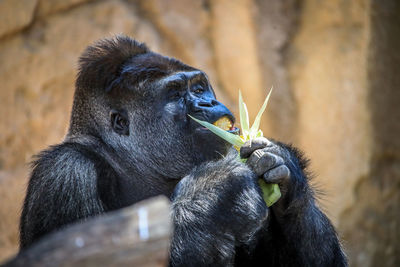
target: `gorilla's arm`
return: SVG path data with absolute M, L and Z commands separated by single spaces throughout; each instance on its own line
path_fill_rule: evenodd
M 272 266 L 347 266 L 346 260 L 338 240 L 334 229 L 329 221 L 323 213 L 316 207 L 314 203 L 310 203 L 307 208 L 299 212 L 288 210 L 282 218 L 279 224 L 277 218 L 272 215 L 264 240 L 264 244 L 258 248 L 258 252 L 261 256 L 262 251 L 269 251 L 269 257 L 264 259 Z
M 257 178 L 249 168 L 237 160 L 237 153 L 231 152 L 222 160 L 205 164 L 196 168 L 192 173 L 181 180 L 174 192 L 172 217 L 174 221 L 174 233 L 171 245 L 171 266 L 232 266 L 235 258 L 235 250 L 242 245 L 250 247 L 254 244 L 257 231 L 261 229 L 267 217 L 268 211 L 262 199 L 260 190 L 256 183 Z
M 278 142 L 270 142 L 263 138 L 244 146 L 241 152 L 242 156 L 249 157 L 248 162 L 252 169 L 267 182 L 279 183 L 282 193 L 282 198 L 272 206 L 267 226 L 263 231 L 261 239 L 253 256 L 260 264 L 264 261 L 268 262 L 269 266 L 347 266 L 345 255 L 342 250 L 335 231 L 328 218 L 320 211 L 315 200 L 313 191 L 309 183 L 305 169 L 308 163 L 297 149 Z

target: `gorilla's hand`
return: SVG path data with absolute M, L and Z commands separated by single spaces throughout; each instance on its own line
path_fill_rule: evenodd
M 175 190 L 173 197 L 173 211 L 172 216 L 174 223 L 174 233 L 171 250 L 172 265 L 184 266 L 189 263 L 194 266 L 193 261 L 199 260 L 198 264 L 202 266 L 225 266 L 231 264 L 235 254 L 235 248 L 244 244 L 249 250 L 255 244 L 256 234 L 263 226 L 267 218 L 268 210 L 262 198 L 261 192 L 257 183 L 258 177 L 248 167 L 237 160 L 237 153 L 230 153 L 222 160 L 205 164 L 193 170 L 191 174 L 182 179 Z M 200 253 L 201 257 L 195 256 L 196 253 Z
M 265 232 L 261 232 L 259 244 L 264 248 L 260 253 L 256 249 L 252 257 L 259 260 L 264 257 L 266 250 L 274 257 L 265 257 L 263 262 L 267 261 L 272 266 L 347 266 L 346 260 L 333 227 L 326 216 L 320 210 L 316 204 L 312 188 L 308 183 L 306 168 L 308 163 L 300 151 L 293 147 L 282 143 L 268 140 L 264 138 L 258 138 L 244 144 L 240 150 L 241 157 L 248 159 L 247 163 L 257 176 L 268 183 L 277 183 L 280 188 L 282 195 L 278 201 L 271 206 L 271 212 Z M 247 266 L 253 266 L 247 262 Z
M 303 175 L 302 165 L 299 161 L 295 151 L 291 148 L 286 146 L 283 144 L 270 141 L 265 138 L 257 138 L 251 141 L 246 142 L 242 147 L 240 151 L 241 158 L 248 158 L 247 163 L 259 178 L 263 179 L 267 183 L 278 184 L 282 194 L 281 198 L 271 208 L 275 215 L 282 216 L 286 210 L 292 203 L 295 198 L 297 199 L 306 198 L 307 191 L 307 184 Z

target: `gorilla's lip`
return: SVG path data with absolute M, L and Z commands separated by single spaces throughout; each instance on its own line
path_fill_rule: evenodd
M 234 134 L 239 135 L 240 131 L 239 128 L 233 126 L 231 131 L 230 129 L 228 132 Z

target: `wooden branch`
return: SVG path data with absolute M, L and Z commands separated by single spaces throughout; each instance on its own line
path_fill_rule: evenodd
M 49 235 L 32 246 L 19 254 L 13 259 L 6 263 L 3 267 L 20 266 L 143 266 L 166 266 L 168 262 L 168 251 L 172 229 L 170 217 L 170 204 L 168 199 L 164 197 L 157 197 L 139 203 L 127 208 L 116 211 L 72 225 L 62 230 Z

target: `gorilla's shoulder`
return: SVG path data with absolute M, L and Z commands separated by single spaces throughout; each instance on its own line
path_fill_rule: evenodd
M 95 163 L 96 161 L 94 153 L 86 149 L 82 145 L 75 143 L 68 143 L 68 142 L 52 146 L 36 155 L 32 164 L 32 175 L 31 179 L 52 180 L 68 180 L 69 177 L 77 179 L 82 176 L 89 176 L 96 172 Z
M 96 182 L 97 173 L 94 161 L 89 158 L 85 153 L 81 151 L 78 145 L 66 143 L 63 143 L 58 145 L 52 146 L 35 156 L 35 160 L 32 164 L 33 169 L 28 184 L 27 193 L 23 211 L 21 215 L 21 247 L 25 247 L 43 235 L 80 219 L 102 213 L 104 209 L 101 205 L 99 201 L 95 201 L 98 196 L 96 190 Z

